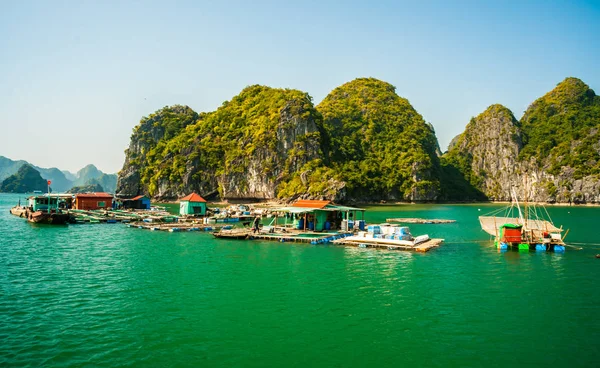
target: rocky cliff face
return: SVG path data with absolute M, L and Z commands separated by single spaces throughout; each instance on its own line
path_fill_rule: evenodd
M 501 105 L 492 105 L 487 110 L 471 120 L 467 126 L 465 132 L 454 139 L 446 158 L 450 160 L 464 173 L 467 180 L 475 187 L 484 193 L 492 200 L 504 200 L 510 197 L 510 188 L 518 182 L 516 176 L 520 171 L 516 159 L 522 147 L 520 125 L 510 110 Z
M 141 169 L 145 163 L 147 153 L 159 143 L 166 136 L 168 138 L 173 136 L 180 132 L 184 127 L 196 121 L 198 117 L 197 113 L 187 106 L 176 105 L 171 107 L 166 107 L 154 113 L 147 117 L 142 118 L 139 125 L 134 128 L 129 147 L 125 152 L 125 161 L 122 169 L 118 175 L 116 192 L 118 196 L 125 197 L 132 197 L 147 192 L 141 182 Z
M 219 183 L 224 198 L 235 199 L 269 199 L 276 198 L 276 188 L 287 173 L 296 171 L 307 162 L 317 157 L 319 153 L 319 133 L 317 127 L 316 115 L 311 103 L 307 109 L 302 106 L 304 101 L 290 100 L 281 108 L 275 127 L 276 134 L 274 144 L 256 148 L 250 157 L 245 162 L 245 170 L 241 172 L 232 171 L 222 174 Z
M 553 90 L 533 103 L 526 112 L 519 123 L 509 110 L 499 105 L 493 105 L 469 123 L 464 133 L 454 139 L 443 159 L 461 172 L 470 184 L 482 192 L 491 200 L 510 200 L 513 186 L 520 198 L 532 201 L 551 202 L 600 203 L 600 99 L 587 85 L 575 78 L 567 78 Z
M 176 199 L 194 191 L 207 195 L 216 194 L 225 199 L 270 199 L 276 197 L 277 187 L 289 175 L 320 154 L 320 136 L 318 125 L 322 122 L 308 95 L 299 91 L 275 89 L 262 86 L 250 86 L 230 101 L 225 102 L 217 111 L 200 116 L 194 124 L 179 124 L 183 127 L 169 137 L 153 129 L 164 125 L 161 112 L 154 113 L 152 124 L 145 120 L 137 127 L 126 155 L 125 165 L 119 176 L 119 186 L 118 191 L 120 195 L 133 195 L 144 192 L 158 199 Z
M 464 133 L 453 139 L 448 151 L 440 158 L 434 130 L 405 99 L 396 94 L 394 85 L 371 78 L 359 78 L 335 89 L 315 108 L 308 94 L 295 90 L 250 86 L 215 111 L 199 115 L 186 106 L 167 107 L 143 119 L 134 130 L 123 169 L 119 174 L 117 193 L 122 196 L 146 194 L 158 199 L 175 199 L 195 191 L 205 196 L 217 195 L 225 199 L 269 199 L 324 198 L 347 202 L 390 200 L 430 201 L 435 200 L 510 200 L 512 187 L 516 188 L 519 197 L 534 201 L 581 202 L 600 202 L 600 98 L 580 80 L 569 77 L 550 92 L 533 103 L 519 122 L 505 106 L 493 105 L 469 123 Z

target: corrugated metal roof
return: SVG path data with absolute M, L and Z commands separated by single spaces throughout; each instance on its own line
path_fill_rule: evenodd
M 343 206 L 334 205 L 336 206 L 331 205 L 333 206 L 331 207 L 335 207 L 336 210 L 341 211 L 365 211 L 365 209 L 353 207 Z
M 299 200 L 293 204 L 292 207 L 301 208 L 322 209 L 331 203 L 331 201 L 317 200 Z
M 194 192 L 189 195 L 179 200 L 181 201 L 200 202 L 206 202 L 206 200 L 204 199 L 199 195 Z
M 343 212 L 348 211 L 365 211 L 365 209 L 351 207 L 332 205 L 330 204 L 322 208 L 308 207 L 287 207 L 275 208 L 272 210 L 277 211 L 295 213 L 304 213 L 316 211 L 318 210 L 323 211 L 339 211 Z
M 131 200 L 137 200 L 147 197 L 143 195 L 139 195 L 135 197 L 130 199 Z
M 78 198 L 113 198 L 113 195 L 103 192 L 98 192 L 94 193 L 80 193 L 75 195 L 77 199 Z

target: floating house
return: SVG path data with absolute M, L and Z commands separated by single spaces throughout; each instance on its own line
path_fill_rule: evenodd
M 84 210 L 107 209 L 111 209 L 112 207 L 113 196 L 111 194 L 102 192 L 92 193 L 75 194 L 75 209 Z
M 185 197 L 180 200 L 180 215 L 184 216 L 185 215 L 198 215 L 202 216 L 206 215 L 206 200 L 199 195 L 194 192 L 189 195 Z
M 278 209 L 278 211 L 286 213 L 285 220 L 287 225 L 288 220 L 292 221 L 292 228 L 299 230 L 322 231 L 335 230 L 350 231 L 356 228 L 361 230 L 365 229 L 364 214 L 365 209 L 335 205 L 331 201 L 321 200 L 299 200 L 290 206 Z M 361 220 L 358 220 L 358 212 L 361 216 Z
M 122 202 L 123 204 L 123 208 L 128 209 L 140 209 L 149 210 L 150 208 L 150 198 L 147 197 L 143 195 L 140 195 L 130 199 L 123 199 Z

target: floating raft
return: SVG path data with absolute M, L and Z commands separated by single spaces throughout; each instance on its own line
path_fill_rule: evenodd
M 298 233 L 293 232 L 289 233 L 256 233 L 258 234 L 250 233 L 247 239 L 254 240 L 277 241 L 282 242 L 302 243 L 321 244 L 331 243 L 335 241 L 351 235 L 351 233 Z M 298 236 L 298 234 L 302 234 L 302 236 Z
M 154 231 L 182 232 L 187 231 L 212 231 L 218 229 L 223 226 L 207 225 L 208 224 L 187 223 L 162 223 L 156 222 L 152 223 L 140 221 L 141 222 L 137 222 L 129 223 L 127 226 L 131 228 L 136 228 L 149 230 Z
M 439 224 L 452 223 L 456 222 L 456 220 L 444 219 L 434 219 L 414 218 L 389 218 L 391 219 L 386 219 L 386 222 L 406 223 L 417 224 Z
M 364 248 L 375 248 L 393 250 L 398 250 L 422 252 L 426 252 L 440 245 L 445 239 L 429 239 L 416 245 L 398 244 L 398 241 L 391 239 L 385 239 L 367 238 L 357 239 L 357 237 L 351 237 L 349 238 L 344 238 L 333 241 L 334 244 L 338 244 L 350 246 L 354 246 Z

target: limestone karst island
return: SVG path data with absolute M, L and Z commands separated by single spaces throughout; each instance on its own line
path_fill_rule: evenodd
M 397 95 L 393 85 L 373 78 L 359 78 L 334 89 L 319 105 L 314 106 L 310 95 L 301 91 L 255 85 L 246 88 L 214 112 L 197 113 L 185 105 L 166 107 L 144 118 L 134 130 L 117 186 L 117 194 L 123 196 L 147 195 L 158 200 L 175 200 L 191 192 L 228 200 L 280 199 L 287 202 L 300 198 L 328 199 L 336 202 L 359 203 L 385 201 L 430 201 L 435 202 L 510 201 L 512 186 L 518 186 L 518 195 L 531 201 L 555 203 L 597 203 L 600 199 L 600 146 L 600 98 L 581 79 L 567 78 L 546 94 L 532 102 L 519 122 L 508 108 L 494 104 L 468 122 L 464 132 L 452 140 L 447 152 L 441 153 L 434 130 L 411 105 L 408 100 Z

